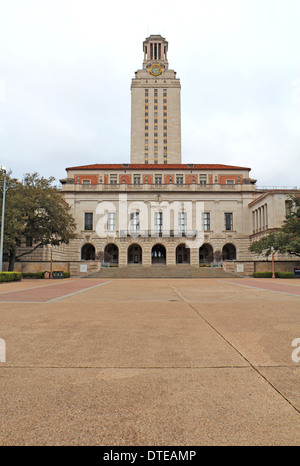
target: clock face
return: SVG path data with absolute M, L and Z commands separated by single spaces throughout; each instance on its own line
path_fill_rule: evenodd
M 150 69 L 150 73 L 154 76 L 157 76 L 161 74 L 162 72 L 162 67 L 161 69 L 160 65 L 152 65 Z

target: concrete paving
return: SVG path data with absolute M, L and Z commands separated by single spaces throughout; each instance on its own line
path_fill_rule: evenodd
M 271 445 L 300 445 L 300 344 L 294 348 L 291 343 L 300 336 L 300 280 L 260 279 L 111 279 L 69 279 L 65 280 L 25 280 L 20 283 L 7 283 L 0 286 L 0 337 L 6 342 L 6 362 L 0 363 L 0 445 L 98 445 L 132 446 Z

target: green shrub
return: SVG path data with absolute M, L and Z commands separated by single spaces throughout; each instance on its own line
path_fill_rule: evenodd
M 66 278 L 70 278 L 70 272 L 63 272 L 63 277 Z
M 0 282 L 1 282 L 20 281 L 22 277 L 22 274 L 18 272 L 0 272 Z
M 254 272 L 253 275 L 253 277 L 258 278 L 272 278 L 272 272 Z
M 253 275 L 253 277 L 258 278 L 272 278 L 273 274 L 272 272 L 254 272 Z M 292 272 L 275 272 L 275 277 L 278 278 L 294 278 L 294 273 Z
M 278 272 L 277 275 L 278 278 L 294 278 L 294 273 L 292 272 Z
M 43 279 L 44 277 L 44 273 L 46 272 L 28 272 L 26 273 L 22 273 L 22 278 L 26 278 L 39 279 Z

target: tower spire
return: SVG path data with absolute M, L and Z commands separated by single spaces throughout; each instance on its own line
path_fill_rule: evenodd
M 180 82 L 174 70 L 170 70 L 167 57 L 168 43 L 165 38 L 160 35 L 150 35 L 143 43 L 144 60 L 142 69 L 136 71 L 131 87 L 131 164 L 181 164 L 181 135 Z

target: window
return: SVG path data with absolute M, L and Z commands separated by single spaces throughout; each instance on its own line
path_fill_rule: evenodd
M 93 213 L 85 213 L 84 216 L 84 230 L 89 230 L 89 231 L 93 230 Z
M 154 229 L 155 233 L 162 233 L 163 219 L 163 213 L 161 212 L 155 212 L 154 215 Z
M 117 184 L 117 175 L 113 174 L 115 175 L 110 175 L 110 184 Z
M 234 185 L 234 180 L 226 180 L 226 184 L 229 185 Z
M 155 175 L 155 184 L 160 184 L 158 185 L 162 184 L 162 176 L 160 175 Z
M 179 233 L 184 234 L 186 233 L 187 217 L 187 213 L 182 211 L 178 213 L 178 223 Z
M 116 229 L 116 213 L 114 212 L 108 212 L 107 215 L 107 230 L 110 231 L 115 231 Z
M 133 233 L 138 233 L 140 228 L 139 216 L 139 212 L 137 211 L 130 214 L 130 232 Z
M 177 175 L 176 178 L 176 183 L 179 184 L 183 184 L 183 175 Z
M 200 174 L 199 177 L 199 184 L 202 185 L 206 185 L 207 183 L 207 175 L 205 174 Z
M 231 213 L 226 213 L 224 214 L 225 218 L 225 230 L 228 231 L 233 229 L 233 214 Z
M 133 177 L 133 181 L 135 185 L 139 185 L 140 183 L 140 175 L 134 175 Z
M 203 212 L 202 215 L 202 227 L 204 231 L 209 231 L 210 229 L 210 213 L 206 212 Z
M 89 179 L 83 179 L 82 182 L 83 185 L 90 185 L 91 184 L 91 180 Z

